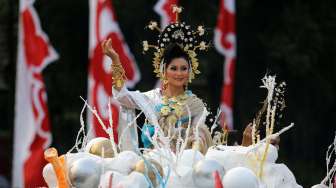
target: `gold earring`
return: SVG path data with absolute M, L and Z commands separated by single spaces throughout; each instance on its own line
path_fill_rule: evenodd
M 168 81 L 166 77 L 164 76 L 162 80 L 162 89 L 165 90 L 167 89 Z

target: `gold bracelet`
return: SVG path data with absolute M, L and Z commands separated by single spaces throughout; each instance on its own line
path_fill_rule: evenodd
M 125 81 L 126 77 L 125 72 L 121 64 L 119 63 L 112 63 L 111 67 L 112 69 L 112 76 L 113 82 L 112 84 L 118 88 L 121 88 L 123 85 Z

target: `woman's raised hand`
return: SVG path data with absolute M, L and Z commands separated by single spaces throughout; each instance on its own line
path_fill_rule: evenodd
M 112 40 L 110 39 L 108 39 L 104 41 L 103 40 L 102 45 L 103 53 L 111 58 L 112 62 L 111 66 L 112 72 L 112 81 L 114 88 L 115 88 L 120 91 L 120 90 L 123 86 L 126 79 L 125 72 L 120 62 L 119 56 L 117 52 L 113 49 L 112 44 Z
M 108 39 L 103 41 L 101 45 L 102 45 L 103 53 L 112 59 L 113 63 L 120 63 L 119 57 L 118 53 L 114 50 L 112 46 L 112 42 L 111 38 Z

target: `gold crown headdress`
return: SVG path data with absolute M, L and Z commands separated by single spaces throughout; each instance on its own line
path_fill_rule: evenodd
M 154 72 L 162 81 L 163 77 L 163 58 L 165 49 L 171 44 L 177 44 L 189 56 L 191 64 L 190 65 L 191 69 L 190 71 L 189 82 L 196 77 L 194 75 L 201 73 L 198 69 L 199 64 L 197 57 L 197 51 L 201 51 L 205 50 L 209 47 L 209 43 L 203 40 L 205 32 L 204 26 L 198 26 L 196 30 L 194 30 L 188 25 L 183 22 L 179 22 L 179 15 L 182 11 L 182 7 L 173 6 L 173 11 L 176 15 L 176 21 L 166 26 L 162 31 L 158 26 L 157 22 L 151 21 L 147 27 L 151 30 L 156 30 L 160 32 L 159 37 L 157 41 L 157 45 L 152 45 L 147 42 L 149 41 L 143 41 L 143 52 L 147 51 L 151 48 L 155 49 L 153 61 Z

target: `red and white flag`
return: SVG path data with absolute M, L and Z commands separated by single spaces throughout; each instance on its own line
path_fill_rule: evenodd
M 176 19 L 176 15 L 177 14 L 173 13 L 172 8 L 173 6 L 178 4 L 178 0 L 158 0 L 154 7 L 155 12 L 160 15 L 160 22 L 161 28 L 163 28 L 165 27 Z
M 236 43 L 235 20 L 235 0 L 220 0 L 220 4 L 219 13 L 217 20 L 217 25 L 215 29 L 215 33 L 214 38 L 216 48 L 221 54 L 225 56 L 224 77 L 222 89 L 221 100 L 221 105 L 222 115 L 221 119 L 222 123 L 227 125 L 229 129 L 233 129 L 233 106 L 234 84 L 235 67 L 236 55 Z
M 110 59 L 103 54 L 101 44 L 106 38 L 111 38 L 113 47 L 119 55 L 122 65 L 125 70 L 128 79 L 126 83 L 127 87 L 132 87 L 140 80 L 140 74 L 136 62 L 127 45 L 120 29 L 110 0 L 89 0 L 90 12 L 89 37 L 89 60 L 90 58 L 88 81 L 88 101 L 91 106 L 96 108 L 97 112 L 103 121 L 105 125 L 109 125 L 108 102 L 112 95 L 112 77 L 110 64 L 111 64 Z M 108 136 L 101 127 L 96 117 L 90 112 L 88 113 L 89 137 L 103 136 L 106 137 Z M 118 118 L 119 114 L 118 113 L 119 108 L 117 104 L 112 102 L 111 106 L 112 110 L 113 126 L 114 138 L 117 142 Z
M 14 140 L 13 164 L 12 177 L 12 187 L 36 187 L 46 185 L 42 176 L 42 170 L 46 162 L 44 159 L 44 150 L 50 146 L 51 138 L 48 110 L 46 90 L 43 79 L 42 71 L 47 65 L 58 58 L 57 54 L 50 44 L 48 38 L 41 28 L 38 16 L 33 6 L 34 0 L 20 0 L 19 17 L 17 66 L 16 81 Z

